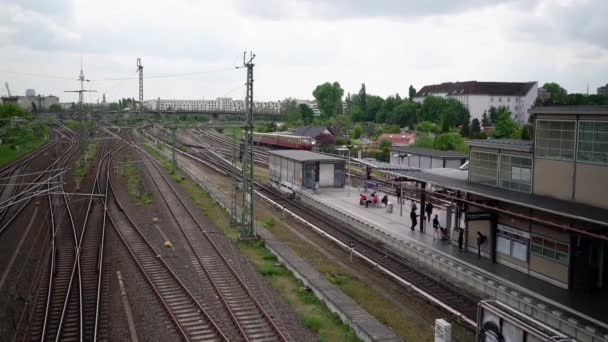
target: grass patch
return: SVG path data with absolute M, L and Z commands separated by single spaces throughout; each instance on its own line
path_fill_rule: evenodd
M 123 165 L 123 174 L 127 179 L 128 192 L 132 200 L 136 203 L 142 205 L 147 205 L 152 203 L 152 193 L 145 191 L 143 180 L 141 177 L 140 169 L 132 162 L 132 156 L 129 151 L 125 156 L 125 162 Z
M 93 142 L 88 144 L 84 150 L 84 152 L 80 159 L 79 159 L 73 172 L 73 174 L 78 184 L 86 173 L 89 167 L 97 152 L 97 143 Z
M 28 154 L 45 143 L 49 137 L 47 125 L 42 125 L 35 130 L 24 128 L 17 128 L 8 130 L 3 133 L 2 143 L 0 146 L 0 166 L 10 163 Z

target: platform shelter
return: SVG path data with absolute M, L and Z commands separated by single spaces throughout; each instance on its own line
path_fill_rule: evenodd
M 275 186 L 292 190 L 311 190 L 319 188 L 342 188 L 345 184 L 345 160 L 341 158 L 303 150 L 277 150 L 275 151 L 270 151 L 269 168 L 269 182 Z

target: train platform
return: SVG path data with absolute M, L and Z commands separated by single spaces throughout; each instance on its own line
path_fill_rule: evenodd
M 427 221 L 424 232 L 420 232 L 420 222 L 414 231 L 411 230 L 410 210 L 411 200 L 405 199 L 402 212 L 395 196 L 389 196 L 389 202 L 393 202 L 393 210 L 390 214 L 382 204 L 366 207 L 359 204 L 360 189 L 351 186 L 349 196 L 348 189 L 325 189 L 302 192 L 302 200 L 333 216 L 349 222 L 356 229 L 367 232 L 369 236 L 377 238 L 391 248 L 408 256 L 414 256 L 420 261 L 443 273 L 442 276 L 452 277 L 490 297 L 494 297 L 530 313 L 540 320 L 540 311 L 544 319 L 567 324 L 572 323 L 572 328 L 578 325 L 579 330 L 599 333 L 602 339 L 608 339 L 608 308 L 605 304 L 608 298 L 598 298 L 597 294 L 571 292 L 501 264 L 492 263 L 488 258 L 477 258 L 475 246 L 467 251 L 460 251 L 457 245 L 457 233 L 450 233 L 452 241 L 433 240 L 432 223 Z M 442 227 L 446 224 L 447 216 L 445 208 L 434 207 L 432 216 L 438 215 Z M 454 215 L 452 215 L 452 227 L 454 227 Z M 421 204 L 417 201 L 418 213 Z

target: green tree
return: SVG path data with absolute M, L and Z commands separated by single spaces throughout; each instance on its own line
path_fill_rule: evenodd
M 322 116 L 325 118 L 329 118 L 334 116 L 338 114 L 342 106 L 342 98 L 344 91 L 338 82 L 331 83 L 327 82 L 317 86 L 313 92 L 313 96 L 315 97 L 318 106 Z
M 390 151 L 392 146 L 392 142 L 390 140 L 384 139 L 380 142 L 379 146 L 379 150 L 376 153 L 376 158 L 377 160 L 386 162 L 390 161 Z
M 387 133 L 400 133 L 401 131 L 399 125 L 393 124 L 392 125 L 388 125 L 384 127 L 384 132 Z
M 310 124 L 313 122 L 314 114 L 313 110 L 307 105 L 305 104 L 299 104 L 298 106 L 298 110 L 300 114 L 300 117 L 304 124 Z
M 367 121 L 383 122 L 384 110 L 385 100 L 378 96 L 371 95 L 367 95 Z
M 414 85 L 410 85 L 408 90 L 409 100 L 412 101 L 413 101 L 413 99 L 416 94 L 416 89 L 412 86 Z
M 365 119 L 365 120 L 369 120 L 369 118 L 367 112 L 367 98 L 366 87 L 364 83 L 362 83 L 361 88 L 358 95 L 358 101 L 359 107 L 361 114 Z
M 286 122 L 293 123 L 300 119 L 301 119 L 301 112 L 298 107 L 296 100 L 292 98 L 287 98 L 282 101 L 281 106 L 282 113 L 284 117 Z
M 470 136 L 471 139 L 480 139 L 481 137 L 481 130 L 480 121 L 476 118 L 474 119 L 473 119 L 471 123 Z
M 525 124 L 527 125 L 523 125 L 521 129 L 521 133 L 520 138 L 523 140 L 533 140 L 534 132 L 534 126 L 530 124 Z
M 567 91 L 558 84 L 554 82 L 549 82 L 551 83 L 546 83 L 542 86 L 546 91 L 550 93 L 551 97 L 551 101 L 556 104 L 566 104 L 567 98 Z
M 462 124 L 461 123 L 460 135 L 464 137 L 469 137 L 470 135 L 470 125 L 468 121 L 467 121 Z
M 437 126 L 433 123 L 429 121 L 421 121 L 416 124 L 416 131 L 418 132 L 435 133 L 439 132 Z
M 350 116 L 346 114 L 340 114 L 335 118 L 334 122 L 336 126 L 340 132 L 349 132 L 352 126 L 352 122 Z
M 448 150 L 452 150 L 461 152 L 465 153 L 467 151 L 467 147 L 459 133 L 442 133 L 435 137 L 433 144 L 433 148 L 439 150 L 447 151 Z
M 512 118 L 512 113 L 508 109 L 504 107 L 500 107 L 497 112 L 494 132 L 493 133 L 493 138 L 519 138 L 519 128 L 516 122 Z
M 418 132 L 416 135 L 415 142 L 414 140 L 413 146 L 423 148 L 433 148 L 433 139 L 428 132 Z
M 61 112 L 62 108 L 58 103 L 54 103 L 49 106 L 49 111 L 52 112 Z
M 403 101 L 389 113 L 387 113 L 386 123 L 399 125 L 401 127 L 411 127 L 416 124 L 418 104 L 407 100 Z
M 492 106 L 491 105 L 488 112 L 491 125 L 495 125 L 497 120 L 498 109 L 496 107 Z
M 488 116 L 487 111 L 484 110 L 484 112 L 482 116 L 481 126 L 485 128 L 487 127 L 491 127 L 492 124 Z M 493 108 L 492 106 L 491 108 Z
M 439 121 L 441 111 L 446 105 L 446 101 L 444 98 L 433 96 L 427 96 L 424 100 L 421 107 L 419 119 L 424 121 L 437 122 Z
M 363 131 L 361 124 L 357 124 L 353 129 L 353 131 L 352 135 L 353 139 L 360 139 Z

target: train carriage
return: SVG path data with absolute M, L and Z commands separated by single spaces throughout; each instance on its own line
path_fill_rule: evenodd
M 285 134 L 267 133 L 254 133 L 253 138 L 254 144 L 258 145 L 262 145 L 279 147 L 283 148 L 296 149 L 311 150 L 313 145 L 312 138 L 304 136 L 297 136 Z

